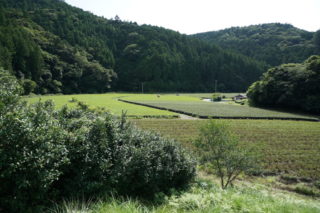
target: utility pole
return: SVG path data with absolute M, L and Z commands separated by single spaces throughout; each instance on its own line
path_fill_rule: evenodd
M 142 85 L 141 89 L 142 87 L 142 95 L 144 92 L 144 83 L 142 81 L 141 85 Z
M 215 80 L 215 93 L 217 93 L 217 82 L 219 81 Z

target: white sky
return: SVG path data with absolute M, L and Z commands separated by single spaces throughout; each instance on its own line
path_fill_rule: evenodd
M 320 0 L 66 0 L 67 3 L 106 18 L 114 18 L 117 14 L 122 20 L 136 22 L 139 24 L 147 24 L 160 26 L 187 34 L 191 34 L 228 28 L 234 26 L 246 26 L 256 24 L 269 23 L 276 22 L 293 24 L 296 27 L 310 31 L 315 31 L 320 29 Z

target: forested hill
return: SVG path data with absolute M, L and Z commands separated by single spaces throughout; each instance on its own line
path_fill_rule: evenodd
M 11 71 L 20 79 L 28 93 L 33 90 L 38 93 L 80 93 L 114 91 L 140 91 L 143 82 L 145 91 L 161 92 L 168 91 L 213 91 L 214 81 L 219 80 L 218 91 L 243 91 L 265 71 L 265 64 L 240 54 L 227 51 L 206 42 L 162 28 L 122 21 L 118 18 L 111 20 L 100 17 L 71 6 L 62 1 L 54 0 L 23 0 L 19 1 L 7 0 L 0 0 L 0 62 L 0 66 Z
M 272 23 L 272 24 L 253 25 L 246 27 L 234 27 L 223 30 L 201 33 L 193 35 L 193 36 L 228 49 L 238 52 L 261 61 L 263 61 L 272 66 L 276 66 L 285 63 L 299 63 L 304 61 L 305 59 L 314 54 L 320 54 L 320 30 L 315 33 L 299 29 L 289 24 Z

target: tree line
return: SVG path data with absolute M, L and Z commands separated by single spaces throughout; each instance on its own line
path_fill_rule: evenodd
M 126 22 L 119 19 L 108 19 L 100 17 L 71 6 L 61 1 L 51 0 L 29 0 L 17 1 L 1 0 L 0 35 L 1 53 L 0 65 L 15 74 L 25 87 L 26 93 L 33 91 L 40 94 L 53 93 L 93 93 L 111 91 L 140 91 L 142 83 L 146 92 L 166 91 L 205 92 L 213 91 L 215 79 L 219 82 L 218 87 L 220 91 L 244 91 L 253 82 L 257 79 L 266 68 L 266 64 L 234 52 L 224 50 L 219 47 L 179 33 L 171 30 L 147 25 L 140 26 L 132 22 Z
M 270 69 L 262 76 L 261 80 L 254 83 L 249 87 L 247 94 L 251 103 L 251 104 L 259 106 L 266 106 L 287 108 L 292 109 L 296 109 L 319 114 L 320 112 L 320 56 L 315 55 L 309 58 L 300 64 L 284 64 Z
M 290 24 L 273 23 L 269 24 L 254 25 L 246 27 L 234 27 L 223 30 L 196 34 L 192 36 L 198 38 L 231 50 L 232 50 L 266 63 L 271 67 L 287 63 L 301 63 L 310 56 L 316 54 L 320 54 L 320 29 L 316 32 L 310 32 L 296 28 Z

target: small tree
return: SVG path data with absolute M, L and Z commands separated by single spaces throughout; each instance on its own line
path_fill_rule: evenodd
M 257 162 L 256 155 L 253 154 L 252 150 L 247 149 L 239 144 L 238 138 L 232 135 L 226 122 L 211 120 L 201 127 L 200 131 L 200 135 L 195 144 L 198 149 L 200 156 L 201 163 L 208 164 L 214 168 L 215 173 L 219 176 L 221 183 L 221 187 L 224 189 L 228 187 L 228 185 L 232 185 L 233 181 L 243 172 L 247 172 L 257 167 Z
M 22 81 L 23 91 L 24 89 L 24 95 L 28 95 L 34 91 L 34 90 L 37 86 L 36 82 L 33 81 L 29 79 L 26 79 Z
M 212 98 L 213 101 L 221 101 L 222 100 L 221 95 L 220 93 L 213 93 Z

